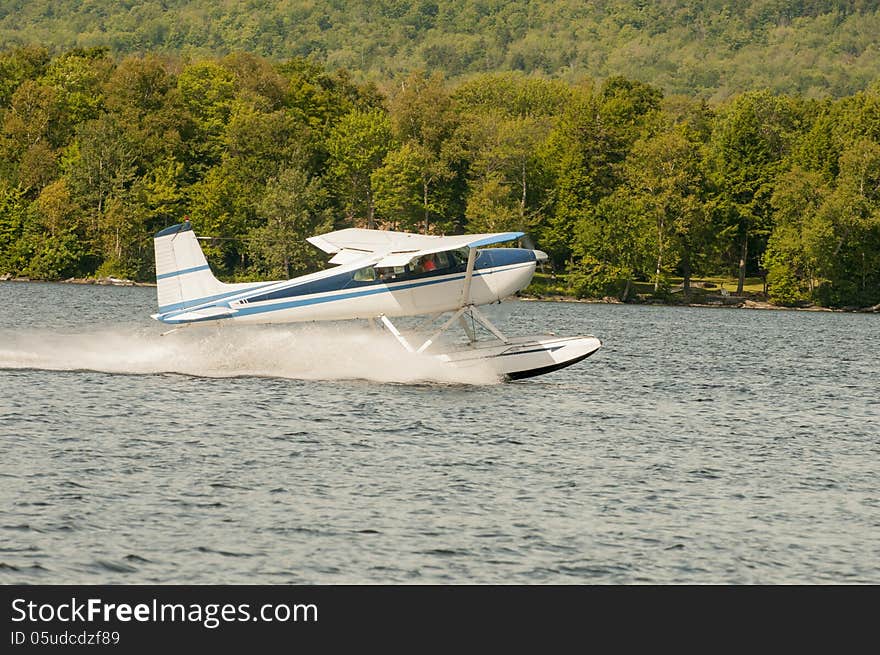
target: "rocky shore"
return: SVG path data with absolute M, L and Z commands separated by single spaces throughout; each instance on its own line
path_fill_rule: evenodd
M 156 286 L 155 283 L 147 282 L 137 282 L 132 280 L 112 277 L 100 277 L 98 278 L 70 278 L 63 280 L 54 280 L 53 282 L 67 283 L 72 284 L 98 285 L 111 286 Z M 49 280 L 34 279 L 26 277 L 15 277 L 10 274 L 0 275 L 0 282 L 10 281 L 13 282 L 48 282 Z
M 792 306 L 783 306 L 775 305 L 764 300 L 750 297 L 713 295 L 702 296 L 699 300 L 695 299 L 689 302 L 683 299 L 667 300 L 659 298 L 640 298 L 625 302 L 616 297 L 592 298 L 579 299 L 571 296 L 519 294 L 519 299 L 526 301 L 542 301 L 584 303 L 654 305 L 663 306 L 710 307 L 744 308 L 748 309 L 781 311 L 786 310 L 824 312 L 871 313 L 880 313 L 880 304 L 869 307 L 853 307 L 831 308 L 814 305 Z

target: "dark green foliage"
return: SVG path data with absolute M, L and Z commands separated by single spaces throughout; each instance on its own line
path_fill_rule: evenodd
M 330 74 L 315 62 L 297 57 L 281 63 L 243 52 L 188 62 L 154 54 L 113 59 L 105 49 L 76 49 L 51 57 L 40 48 L 14 48 L 0 56 L 0 272 L 50 279 L 95 274 L 152 279 L 152 234 L 190 215 L 214 269 L 225 278 L 252 279 L 290 276 L 317 268 L 324 259 L 303 239 L 329 229 L 372 226 L 432 233 L 524 230 L 549 254 L 551 271 L 564 272 L 572 295 L 632 298 L 636 289 L 668 297 L 671 278 L 691 276 L 740 272 L 742 277 L 765 276 L 770 299 L 780 304 L 873 305 L 880 301 L 880 84 L 836 100 L 809 100 L 766 90 L 745 92 L 715 105 L 694 97 L 664 97 L 658 86 L 616 75 L 597 83 L 582 77 L 576 84 L 515 73 L 483 74 L 457 84 L 419 70 L 381 92 L 342 69 Z M 509 46 L 525 59 L 546 60 L 551 54 L 536 45 L 515 45 L 526 17 L 504 9 L 479 11 L 471 4 L 381 4 L 370 16 L 395 15 L 413 30 L 445 25 L 461 11 L 476 23 L 498 11 L 512 18 L 505 37 L 486 44 L 485 57 Z M 649 29 L 653 9 L 647 5 L 619 24 Z M 768 9 L 747 19 L 759 24 L 781 13 Z M 131 10 L 149 21 L 150 3 Z M 466 61 L 470 52 L 465 41 L 454 55 Z M 336 20 L 331 10 L 316 26 Z
M 622 267 L 597 260 L 590 257 L 585 257 L 569 267 L 568 282 L 571 292 L 578 298 L 602 298 L 610 296 L 623 300 L 629 300 L 631 287 L 630 282 L 632 276 L 630 271 Z
M 24 81 L 36 79 L 41 76 L 50 60 L 50 53 L 43 47 L 29 46 L 27 47 L 19 47 L 4 51 L 0 56 L 0 106 L 7 107 L 15 91 Z
M 328 210 L 328 195 L 320 180 L 316 178 L 309 179 L 307 172 L 300 168 L 288 168 L 268 181 L 265 193 L 257 208 L 264 224 L 249 231 L 248 251 L 251 256 L 251 269 L 261 279 L 285 279 L 310 272 L 321 265 L 320 253 L 303 239 L 304 235 L 318 234 L 332 230 L 332 216 Z
M 27 265 L 28 257 L 27 247 L 23 238 L 24 228 L 28 206 L 22 188 L 0 187 L 0 269 L 8 273 L 18 273 Z

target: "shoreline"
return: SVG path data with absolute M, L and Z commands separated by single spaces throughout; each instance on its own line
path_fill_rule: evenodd
M 722 297 L 708 302 L 671 302 L 655 299 L 625 302 L 615 298 L 577 298 L 569 296 L 555 295 L 540 296 L 529 294 L 517 295 L 517 299 L 524 301 L 539 301 L 592 304 L 612 304 L 650 306 L 719 308 L 785 311 L 829 312 L 844 313 L 880 313 L 880 305 L 861 308 L 850 307 L 844 308 L 833 308 L 811 305 L 800 307 L 774 305 L 764 300 L 733 296 Z
M 108 286 L 127 286 L 150 287 L 156 287 L 156 282 L 139 282 L 127 279 L 111 277 L 89 278 L 71 278 L 60 280 L 52 280 L 22 277 L 14 277 L 10 275 L 0 276 L 0 282 L 20 282 L 53 283 Z
M 787 311 L 831 312 L 844 313 L 880 313 L 880 304 L 871 307 L 857 308 L 852 307 L 842 308 L 832 308 L 810 305 L 799 307 L 790 307 L 774 305 L 766 301 L 734 296 L 719 296 L 708 302 L 670 302 L 657 299 L 624 302 L 612 297 L 598 298 L 576 298 L 572 296 L 552 295 L 518 294 L 514 296 L 517 300 L 529 302 L 536 301 L 591 304 L 620 304 L 650 306 L 722 308 Z M 47 280 L 5 275 L 0 277 L 0 282 L 26 282 L 110 286 L 156 287 L 155 282 L 140 282 L 115 277 L 89 278 L 70 278 L 62 280 Z

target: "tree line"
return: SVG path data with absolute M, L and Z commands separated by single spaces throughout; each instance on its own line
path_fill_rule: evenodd
M 649 282 L 657 294 L 667 293 L 673 277 L 682 277 L 685 294 L 694 275 L 738 275 L 740 292 L 746 276 L 764 276 L 771 301 L 787 305 L 809 302 L 830 306 L 862 306 L 880 303 L 880 83 L 839 99 L 813 99 L 755 89 L 714 105 L 693 97 L 665 95 L 655 86 L 621 76 L 567 82 L 515 73 L 483 74 L 452 84 L 439 74 L 417 71 L 386 85 L 358 81 L 346 70 L 331 72 L 303 57 L 278 62 L 244 53 L 194 61 L 152 54 L 112 58 L 106 48 L 73 49 L 54 56 L 42 47 L 26 46 L 0 51 L 0 272 L 47 279 L 94 275 L 148 280 L 154 275 L 151 234 L 188 216 L 199 234 L 213 237 L 204 248 L 220 276 L 239 280 L 288 277 L 323 266 L 323 256 L 303 240 L 316 233 L 354 225 L 442 234 L 518 230 L 528 232 L 577 296 L 633 296 L 633 282 Z

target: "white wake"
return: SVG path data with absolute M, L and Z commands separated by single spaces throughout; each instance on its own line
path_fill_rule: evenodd
M 363 379 L 380 382 L 403 383 L 493 384 L 499 382 L 499 376 L 487 366 L 458 369 L 432 357 L 406 352 L 389 334 L 358 327 L 325 324 L 321 326 L 202 328 L 188 328 L 162 337 L 159 329 L 134 326 L 129 331 L 121 328 L 69 333 L 44 329 L 18 330 L 0 329 L 0 369 L 85 370 L 124 374 L 148 374 L 171 373 L 210 377 L 258 376 L 313 380 Z

